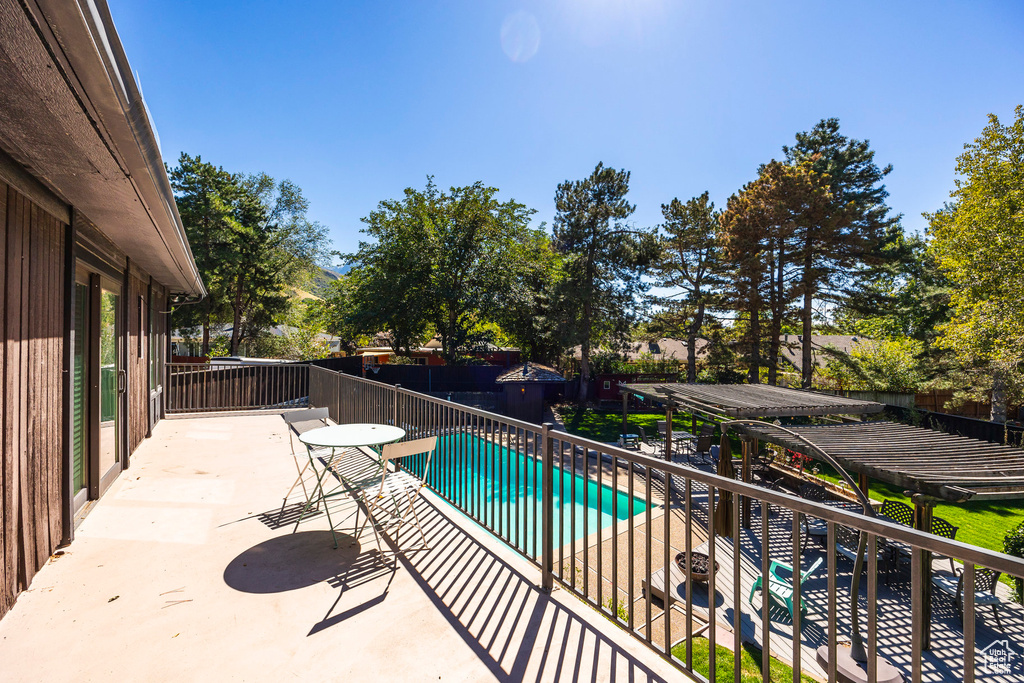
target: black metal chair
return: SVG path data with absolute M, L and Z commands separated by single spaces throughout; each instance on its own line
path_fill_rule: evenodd
M 900 501 L 885 500 L 878 514 L 878 518 L 897 524 L 910 527 L 914 527 L 915 513 L 913 507 Z M 894 558 L 898 563 L 899 557 L 910 558 L 912 554 L 912 548 L 905 543 L 891 539 L 885 541 L 896 554 Z
M 983 567 L 975 566 L 975 590 L 974 601 L 977 606 L 991 606 L 996 621 L 997 627 L 1001 629 L 999 619 L 998 608 L 1002 603 L 1002 599 L 997 596 L 996 592 L 1001 572 Z M 961 569 L 952 576 L 944 574 L 933 574 L 931 583 L 940 591 L 950 597 L 959 617 L 963 620 L 963 610 L 964 600 L 963 587 L 965 575 Z
M 827 537 L 827 525 L 823 520 L 807 515 L 803 515 L 804 531 L 809 538 L 814 540 L 824 547 L 825 543 L 824 539 Z M 831 499 L 823 485 L 811 483 L 805 483 L 799 486 L 797 493 L 800 498 L 815 502 L 824 503 Z
M 959 528 L 946 520 L 940 517 L 933 516 L 931 520 L 931 534 L 952 540 L 954 539 Z M 933 553 L 933 559 L 948 559 L 950 563 L 951 569 L 954 573 L 956 569 L 952 558 L 937 553 Z
M 844 557 L 852 562 L 856 561 L 860 540 L 860 531 L 841 525 L 836 525 L 836 545 L 835 550 L 838 555 Z M 877 565 L 885 574 L 885 583 L 889 583 L 890 574 L 893 568 L 891 550 L 880 538 L 876 537 L 875 548 Z M 866 549 L 864 569 L 868 567 Z M 827 537 L 827 525 L 826 527 L 826 539 Z
M 687 454 L 688 461 L 692 464 L 691 455 L 695 461 L 699 456 L 701 460 L 698 464 L 715 464 L 714 460 L 711 455 L 711 448 L 713 444 L 713 435 L 715 428 L 715 424 L 704 423 L 701 427 L 696 439 L 692 453 Z
M 774 460 L 771 452 L 766 450 L 762 453 L 756 455 L 751 459 L 750 468 L 751 475 L 755 483 L 763 487 L 773 490 L 780 490 L 778 482 L 782 475 L 773 470 L 771 466 Z
M 893 500 L 885 500 L 879 512 L 879 517 L 895 523 L 910 527 L 914 527 L 914 508 L 902 502 Z

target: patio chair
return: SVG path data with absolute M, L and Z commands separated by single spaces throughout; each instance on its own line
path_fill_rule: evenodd
M 1001 573 L 985 567 L 975 566 L 975 590 L 974 601 L 976 606 L 991 606 L 996 621 L 997 627 L 1001 629 L 997 608 L 1002 604 L 1002 599 L 997 596 L 996 591 Z M 936 574 L 932 576 L 932 584 L 941 592 L 949 596 L 962 622 L 964 599 L 963 591 L 964 575 L 963 570 L 958 570 L 954 575 Z
M 894 500 L 885 500 L 878 514 L 882 518 L 895 523 L 910 527 L 914 527 L 914 508 L 902 502 Z
M 836 544 L 835 549 L 836 553 L 852 562 L 856 561 L 861 531 L 841 525 L 836 525 Z M 892 565 L 889 550 L 881 538 L 876 537 L 875 546 L 877 566 L 885 573 L 885 581 L 888 586 Z M 865 549 L 865 561 L 864 568 L 867 569 L 867 549 Z
M 820 545 L 824 546 L 827 535 L 827 524 L 821 519 L 807 515 L 803 515 L 804 529 L 807 536 L 811 539 L 817 541 Z M 805 483 L 799 486 L 797 494 L 800 498 L 811 501 L 822 503 L 827 502 L 830 498 L 826 489 L 822 485 L 813 483 Z
M 946 520 L 940 517 L 933 516 L 931 520 L 931 533 L 937 536 L 953 540 L 959 528 L 953 525 Z M 934 552 L 931 558 L 940 560 L 943 559 L 948 559 L 950 563 L 951 571 L 955 573 L 956 569 L 952 558 Z
M 296 487 L 301 485 L 305 498 L 305 503 L 309 503 L 311 493 L 307 490 L 304 480 L 304 475 L 310 464 L 311 460 L 306 457 L 300 467 L 299 456 L 294 447 L 295 437 L 313 429 L 328 426 L 329 413 L 326 407 L 290 412 L 282 415 L 288 429 L 290 447 L 298 474 L 297 478 L 289 489 L 284 498 L 283 508 L 292 492 Z M 323 451 L 327 449 L 314 449 Z
M 766 451 L 755 455 L 752 459 L 750 465 L 750 472 L 755 483 L 763 487 L 775 490 L 779 490 L 778 480 L 780 479 L 781 475 L 772 469 L 771 465 L 773 461 L 773 457 L 770 451 Z
M 893 500 L 885 500 L 878 513 L 878 518 L 897 524 L 914 528 L 915 512 L 913 507 L 902 502 Z M 898 554 L 893 557 L 898 563 L 901 557 L 910 558 L 912 554 L 912 548 L 905 543 L 891 539 L 886 539 L 886 543 Z
M 767 579 L 767 588 L 770 595 L 785 604 L 792 619 L 794 615 L 793 602 L 793 580 L 798 579 L 802 588 L 805 581 L 822 565 L 824 558 L 818 557 L 809 569 L 801 575 L 794 572 L 793 567 L 778 561 L 772 561 L 767 577 L 759 576 L 754 583 L 749 598 L 749 603 L 754 604 L 754 594 L 759 590 L 764 590 L 765 579 Z M 790 579 L 777 575 L 780 569 L 790 573 Z M 802 598 L 800 608 L 802 613 L 806 608 Z
M 366 516 L 356 535 L 357 541 L 368 522 L 373 529 L 378 549 L 383 552 L 377 527 L 380 523 L 382 531 L 392 524 L 396 525 L 393 539 L 398 543 L 401 527 L 408 522 L 414 523 L 420 533 L 424 549 L 428 548 L 427 540 L 415 509 L 415 502 L 425 484 L 431 460 L 437 444 L 437 436 L 404 442 L 388 444 L 382 447 L 381 460 L 383 465 L 380 483 L 363 487 L 357 496 L 366 505 Z M 419 478 L 395 464 L 395 470 L 389 470 L 388 463 L 405 457 L 424 454 L 426 458 L 423 468 L 423 474 Z
M 655 455 L 664 455 L 664 441 L 649 439 L 643 426 L 639 426 L 638 429 L 641 441 L 645 445 L 651 447 Z
M 696 440 L 693 450 L 692 455 L 695 459 L 699 457 L 703 459 L 700 464 L 715 464 L 711 454 L 711 448 L 713 444 L 713 433 L 715 429 L 715 425 L 708 423 L 704 423 L 701 427 Z M 688 453 L 687 457 L 689 463 L 691 454 Z

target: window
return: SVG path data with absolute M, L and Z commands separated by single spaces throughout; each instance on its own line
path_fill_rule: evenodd
M 606 390 L 610 390 L 610 381 L 604 381 L 603 385 L 603 389 Z

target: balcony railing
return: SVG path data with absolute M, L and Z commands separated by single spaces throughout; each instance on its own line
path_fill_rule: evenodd
M 731 623 L 734 666 L 738 672 L 743 641 L 755 641 L 761 649 L 764 680 L 768 680 L 769 655 L 790 659 L 797 682 L 803 667 L 816 667 L 815 648 L 821 646 L 829 655 L 814 673 L 837 681 L 836 653 L 851 634 L 850 563 L 836 556 L 837 532 L 842 526 L 866 534 L 868 549 L 880 538 L 910 550 L 910 591 L 880 586 L 878 554 L 868 551 L 866 589 L 857 597 L 868 658 L 867 678 L 876 681 L 876 655 L 887 659 L 915 681 L 939 679 L 974 681 L 976 636 L 973 576 L 977 565 L 1015 576 L 1024 575 L 1023 560 L 597 442 L 387 385 L 313 367 L 309 376 L 310 405 L 327 406 L 334 421 L 396 424 L 406 429 L 407 438 L 440 437 L 427 480 L 431 489 L 540 568 L 542 588 L 549 590 L 556 584 L 598 610 L 679 667 L 694 674 L 692 646 L 698 617 L 706 624 Z M 764 590 L 755 604 L 751 585 L 758 575 L 767 577 L 773 559 L 798 568 L 807 545 L 802 531 L 805 517 L 825 521 L 825 572 L 807 583 L 793 582 L 792 605 L 808 604 L 807 616 L 795 608 L 788 623 Z M 931 624 L 926 618 L 931 585 L 927 578 L 933 553 L 960 560 L 966 575 L 962 635 L 943 627 L 941 646 L 926 654 Z M 691 553 L 705 546 L 711 568 L 706 590 L 686 588 L 682 597 L 670 570 L 678 552 Z M 714 681 L 716 628 L 702 629 L 710 643 L 710 680 Z M 740 528 L 744 499 L 757 511 L 750 529 Z M 719 504 L 731 508 L 731 523 L 723 529 L 712 512 Z M 691 561 L 685 562 L 685 587 L 695 586 Z M 884 622 L 879 619 L 879 594 L 886 591 Z M 402 466 L 421 472 L 423 462 L 412 458 Z
M 309 379 L 309 365 L 302 363 L 283 363 L 265 364 L 243 363 L 220 364 L 216 363 L 167 363 L 166 368 L 165 409 L 168 414 L 180 413 L 231 411 L 304 405 L 308 393 Z

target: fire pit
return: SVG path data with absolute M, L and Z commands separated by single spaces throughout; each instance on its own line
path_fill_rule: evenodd
M 691 551 L 690 554 L 692 560 L 691 577 L 693 581 L 706 582 L 709 577 L 709 558 L 707 554 L 699 552 Z M 687 556 L 685 552 L 680 552 L 675 556 L 675 561 L 680 570 L 685 574 L 686 570 L 686 562 Z M 714 567 L 714 571 L 719 570 L 719 565 L 716 560 Z

